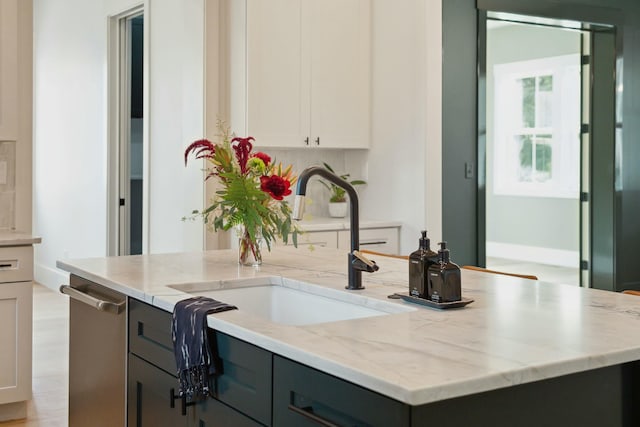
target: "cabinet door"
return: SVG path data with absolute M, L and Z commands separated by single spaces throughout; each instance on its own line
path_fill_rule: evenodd
M 10 140 L 14 141 L 17 139 L 18 83 L 18 0 L 0 0 L 0 140 Z
M 222 375 L 216 377 L 213 395 L 218 400 L 232 407 L 265 425 L 270 425 L 271 420 L 272 382 L 272 357 L 270 352 L 222 333 L 215 332 L 218 353 L 222 367 Z
M 247 0 L 247 58 L 247 133 L 256 139 L 256 144 L 260 146 L 303 147 L 308 136 L 309 114 L 308 94 L 308 82 L 304 82 L 301 58 L 301 20 L 300 16 L 301 0 Z M 301 103 L 302 98 L 307 98 L 307 103 Z
M 135 356 L 130 353 L 129 358 L 128 381 L 128 394 L 127 415 L 129 427 L 169 427 L 186 426 L 189 418 L 181 413 L 181 402 L 178 398 L 172 408 L 171 389 L 177 394 L 178 386 L 177 378 Z
M 312 144 L 319 138 L 319 147 L 342 148 L 369 148 L 370 133 L 370 0 L 312 0 L 303 4 L 309 9 L 303 13 L 303 20 L 310 29 L 309 42 L 310 69 L 311 131 Z
M 258 427 L 263 425 L 253 420 L 230 407 L 214 399 L 207 399 L 206 401 L 199 403 L 195 406 L 195 416 L 194 421 L 191 425 L 194 427 L 210 427 L 223 426 L 246 427 Z
M 319 425 L 372 426 L 409 426 L 409 406 L 353 384 L 281 357 L 274 355 L 273 376 L 274 391 L 273 402 L 273 426 L 315 426 Z
M 19 283 L 0 283 L 0 344 L 0 395 L 0 404 L 28 400 L 31 396 L 32 312 L 32 282 L 21 282 Z
M 247 134 L 255 137 L 257 146 L 288 147 L 367 148 L 369 144 L 370 124 L 370 0 L 275 0 L 267 2 L 260 0 L 246 0 L 246 71 L 231 74 L 232 124 L 237 128 L 246 126 Z M 240 29 L 230 28 L 231 46 L 240 46 Z M 233 106 L 242 104 L 246 97 L 245 114 Z M 241 2 L 232 3 L 232 10 L 241 11 Z M 247 78 L 239 88 L 236 81 L 244 79 L 244 72 Z

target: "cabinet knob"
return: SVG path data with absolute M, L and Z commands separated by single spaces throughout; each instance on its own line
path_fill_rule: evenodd
M 315 143 L 318 147 L 320 144 L 320 137 L 316 137 L 315 142 Z
M 308 147 L 309 143 L 309 137 L 307 137 L 304 139 L 305 145 L 307 145 Z

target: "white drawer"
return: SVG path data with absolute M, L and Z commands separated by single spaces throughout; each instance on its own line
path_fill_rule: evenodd
M 0 283 L 28 281 L 33 280 L 33 246 L 9 246 L 7 247 L 0 247 Z
M 305 246 L 313 246 L 333 248 L 337 248 L 337 241 L 338 239 L 336 231 L 322 231 L 320 232 L 305 232 L 298 236 L 298 247 Z M 288 246 L 292 246 L 293 242 L 289 238 Z
M 399 243 L 398 228 L 392 227 L 394 228 L 383 228 L 361 229 L 359 234 L 360 240 L 360 249 L 368 249 L 382 252 L 390 254 L 398 254 L 399 248 Z M 346 230 L 338 231 L 338 248 L 349 250 L 350 248 L 350 231 Z

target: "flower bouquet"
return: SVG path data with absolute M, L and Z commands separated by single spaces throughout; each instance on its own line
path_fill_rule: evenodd
M 274 240 L 279 237 L 287 244 L 290 235 L 295 246 L 297 244 L 298 227 L 291 219 L 291 209 L 284 197 L 291 194 L 291 187 L 296 181 L 297 177 L 293 175 L 291 164 L 284 169 L 281 163 L 276 165 L 266 153 L 253 151 L 253 137 L 242 138 L 230 136 L 229 129 L 219 123 L 221 142 L 216 144 L 206 139 L 197 140 L 187 147 L 184 154 L 186 166 L 190 154 L 197 159 L 205 159 L 208 163 L 205 180 L 216 178 L 220 184 L 210 205 L 203 210 L 193 210 L 193 216 L 202 216 L 205 223 L 215 231 L 236 228 L 239 238 L 239 263 L 246 265 L 259 265 L 262 260 L 260 242 L 264 241 L 269 251 Z

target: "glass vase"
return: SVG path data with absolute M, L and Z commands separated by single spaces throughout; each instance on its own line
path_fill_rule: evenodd
M 262 255 L 261 251 L 262 239 L 261 235 L 257 230 L 254 234 L 254 238 L 252 238 L 249 232 L 244 225 L 236 226 L 236 232 L 238 236 L 238 261 L 240 265 L 249 266 L 258 266 L 262 264 Z

